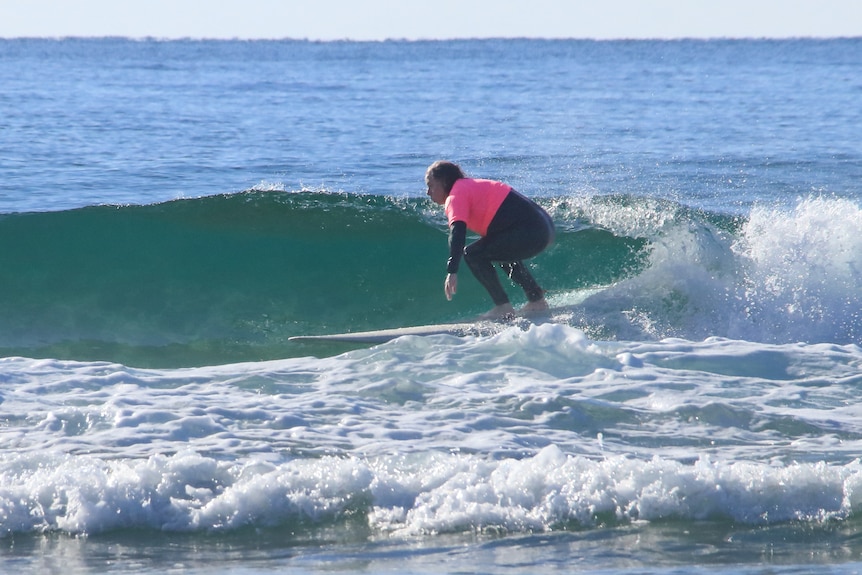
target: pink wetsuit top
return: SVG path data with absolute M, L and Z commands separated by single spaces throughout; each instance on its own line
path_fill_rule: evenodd
M 444 205 L 449 225 L 456 221 L 464 221 L 468 228 L 482 236 L 487 235 L 488 227 L 504 200 L 511 190 L 511 186 L 504 183 L 490 180 L 463 178 L 455 181 Z

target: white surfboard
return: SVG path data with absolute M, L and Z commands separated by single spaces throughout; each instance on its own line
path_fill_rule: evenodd
M 399 337 L 412 335 L 417 336 L 446 335 L 462 336 L 473 335 L 492 335 L 507 327 L 509 324 L 496 323 L 488 321 L 473 323 L 457 323 L 428 325 L 334 334 L 293 336 L 288 340 L 301 342 L 316 341 L 344 342 L 349 343 L 384 343 Z
M 316 335 L 302 335 L 289 337 L 289 341 L 304 342 L 322 341 L 352 343 L 384 343 L 403 336 L 430 336 L 435 335 L 472 336 L 481 336 L 494 335 L 509 327 L 517 326 L 524 329 L 531 324 L 552 321 L 561 314 L 572 312 L 573 306 L 565 306 L 542 311 L 528 316 L 521 316 L 509 321 L 494 321 L 486 320 L 474 322 L 449 323 L 375 330 L 369 331 Z

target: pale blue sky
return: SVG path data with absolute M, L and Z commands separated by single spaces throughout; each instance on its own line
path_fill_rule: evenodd
M 0 0 L 0 37 L 118 36 L 172 38 L 303 38 L 319 40 L 345 39 L 368 40 L 486 37 L 607 38 L 821 37 L 862 36 L 862 0 Z

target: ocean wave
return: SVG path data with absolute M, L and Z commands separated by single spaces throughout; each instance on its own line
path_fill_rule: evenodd
M 440 275 L 446 260 L 445 224 L 439 211 L 425 199 L 307 191 L 293 193 L 269 187 L 241 193 L 138 206 L 98 206 L 61 212 L 9 214 L 0 219 L 0 244 L 14 247 L 0 253 L 0 325 L 0 355 L 117 361 L 139 366 L 182 366 L 342 352 L 346 347 L 288 343 L 291 336 L 461 321 L 487 310 L 487 296 L 468 273 L 454 302 L 443 301 Z M 568 322 L 599 339 L 699 338 L 718 336 L 767 342 L 805 341 L 858 342 L 862 328 L 857 205 L 845 199 L 809 198 L 793 209 L 755 208 L 747 218 L 693 210 L 675 202 L 626 196 L 540 198 L 559 229 L 557 243 L 530 263 L 553 305 L 574 307 Z M 524 295 L 510 291 L 516 304 Z
M 445 224 L 440 213 L 427 200 L 325 192 L 258 191 L 177 201 L 145 206 L 97 206 L 61 212 L 9 214 L 0 219 L 0 243 L 14 248 L 0 252 L 0 325 L 0 354 L 79 359 L 105 359 L 135 365 L 171 366 L 283 357 L 292 353 L 286 338 L 297 334 L 357 330 L 459 320 L 486 311 L 487 296 L 467 273 L 457 301 L 447 306 L 440 287 L 447 254 Z M 641 240 L 617 237 L 607 231 L 592 229 L 562 234 L 553 250 L 535 262 L 546 288 L 552 290 L 609 283 L 635 265 Z

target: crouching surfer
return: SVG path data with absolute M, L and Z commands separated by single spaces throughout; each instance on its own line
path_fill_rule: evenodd
M 540 253 L 552 243 L 555 235 L 553 221 L 546 211 L 505 183 L 491 180 L 467 178 L 458 165 L 447 161 L 437 161 L 427 168 L 425 178 L 431 200 L 444 207 L 449 227 L 449 256 L 444 287 L 446 297 L 450 300 L 457 291 L 459 265 L 462 258 L 493 300 L 495 307 L 481 317 L 485 319 L 504 319 L 515 315 L 515 311 L 501 283 L 493 264 L 498 263 L 509 278 L 524 290 L 528 301 L 521 309 L 520 313 L 532 313 L 548 309 L 543 291 L 522 261 Z M 466 246 L 467 229 L 479 234 L 482 238 Z

